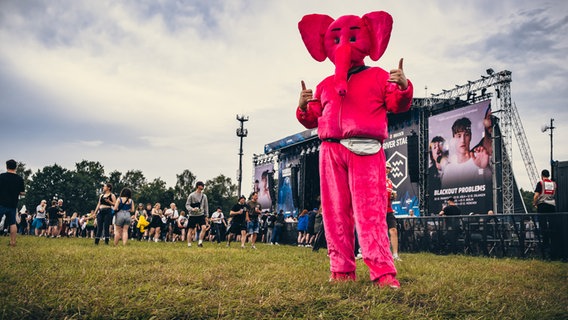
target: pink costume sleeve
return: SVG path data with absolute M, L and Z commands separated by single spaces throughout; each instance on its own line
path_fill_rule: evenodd
M 408 111 L 410 107 L 412 102 L 413 92 L 413 86 L 410 80 L 406 80 L 408 81 L 408 87 L 404 90 L 400 90 L 396 84 L 390 83 L 387 88 L 386 99 L 386 107 L 388 111 L 394 113 L 398 113 Z
M 314 102 L 309 102 L 306 111 L 303 111 L 298 107 L 296 111 L 296 116 L 299 122 L 303 125 L 308 129 L 312 129 L 318 127 L 318 119 L 322 113 L 322 104 L 318 101 L 312 101 Z

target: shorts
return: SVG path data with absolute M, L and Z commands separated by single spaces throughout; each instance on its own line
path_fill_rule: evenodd
M 388 229 L 397 228 L 397 224 L 396 219 L 394 213 L 395 212 L 388 212 L 386 216 L 387 223 Z
M 244 222 L 233 222 L 230 227 L 228 232 L 230 233 L 237 234 L 241 234 L 241 231 L 246 231 L 246 223 Z
M 162 221 L 160 217 L 156 215 L 152 215 L 152 218 L 150 223 L 148 227 L 149 228 L 160 228 L 162 225 Z
M 130 211 L 122 210 L 115 215 L 115 226 L 120 227 L 127 227 L 130 225 L 131 221 Z
M 248 234 L 259 233 L 259 224 L 258 220 L 252 220 L 247 223 L 247 232 Z
M 55 218 L 57 219 L 49 219 L 49 226 L 52 227 L 59 226 L 59 219 Z
M 315 226 L 311 225 L 313 226 L 308 226 L 307 233 L 311 235 L 314 235 L 316 233 L 315 230 Z
M 32 227 L 35 229 L 42 230 L 40 229 L 45 229 L 45 218 L 35 218 L 32 222 Z
M 199 216 L 189 216 L 188 219 L 188 228 L 196 228 L 197 226 L 201 226 L 206 224 L 205 217 L 206 216 L 203 215 Z
M 16 223 L 16 214 L 17 208 L 10 208 L 2 206 L 0 206 L 0 221 L 4 215 L 6 217 L 4 225 L 4 226 L 8 226 L 15 225 Z

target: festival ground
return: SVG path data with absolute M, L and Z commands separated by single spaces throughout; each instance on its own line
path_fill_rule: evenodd
M 130 242 L 126 247 L 94 246 L 91 239 L 49 239 L 33 237 L 18 237 L 18 246 L 6 247 L 7 238 L 1 238 L 0 255 L 1 285 L 0 294 L 0 319 L 45 319 L 49 318 L 98 319 L 204 319 L 208 318 L 231 319 L 298 319 L 377 318 L 434 319 L 463 318 L 468 319 L 560 319 L 568 317 L 568 292 L 566 288 L 568 264 L 535 260 L 497 259 L 456 255 L 404 254 L 397 267 L 402 288 L 398 290 L 380 289 L 370 284 L 367 267 L 358 260 L 357 282 L 334 284 L 328 282 L 329 261 L 324 250 L 316 252 L 300 247 L 259 245 L 257 250 L 206 243 L 203 248 L 189 248 L 183 243 Z

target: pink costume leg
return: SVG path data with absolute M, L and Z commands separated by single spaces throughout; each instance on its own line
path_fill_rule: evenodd
M 386 219 L 386 205 L 387 207 L 385 156 L 382 149 L 380 152 L 374 155 L 361 156 L 351 153 L 349 164 L 349 181 L 351 192 L 353 208 L 359 243 L 361 247 L 364 261 L 370 269 L 370 279 L 374 281 L 387 274 L 396 275 L 396 270 L 390 249 Z
M 348 171 L 348 160 L 350 151 L 338 143 L 330 142 L 322 142 L 320 150 L 320 175 L 321 197 L 324 226 L 330 260 L 330 269 L 333 278 L 334 273 L 353 273 L 351 278 L 354 279 L 354 273 L 356 269 L 354 250 L 354 222 L 351 204 L 351 194 L 349 190 Z

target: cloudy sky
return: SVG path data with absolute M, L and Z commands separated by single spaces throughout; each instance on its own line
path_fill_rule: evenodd
M 415 97 L 423 97 L 480 78 L 487 68 L 512 71 L 512 99 L 518 108 L 538 169 L 548 166 L 550 153 L 549 135 L 540 131 L 542 125 L 555 118 L 555 159 L 567 161 L 568 150 L 562 140 L 568 133 L 568 36 L 568 1 L 491 0 L 471 1 L 336 1 L 186 0 L 77 1 L 1 0 L 0 5 L 0 159 L 15 158 L 34 170 L 56 163 L 70 169 L 81 160 L 101 161 L 107 172 L 113 171 L 142 170 L 149 181 L 160 176 L 170 186 L 175 185 L 176 175 L 189 168 L 202 181 L 224 173 L 235 181 L 238 162 L 237 114 L 249 115 L 244 151 L 243 192 L 251 183 L 253 154 L 262 153 L 265 144 L 303 130 L 294 115 L 302 79 L 312 88 L 334 69 L 328 60 L 320 63 L 310 58 L 299 36 L 296 24 L 304 14 L 325 13 L 335 18 L 348 14 L 360 15 L 384 9 L 394 17 L 393 33 L 386 53 L 378 62 L 368 61 L 369 65 L 392 69 L 403 56 L 405 72 L 415 85 Z M 514 151 L 514 169 L 521 186 L 531 189 L 520 154 Z

